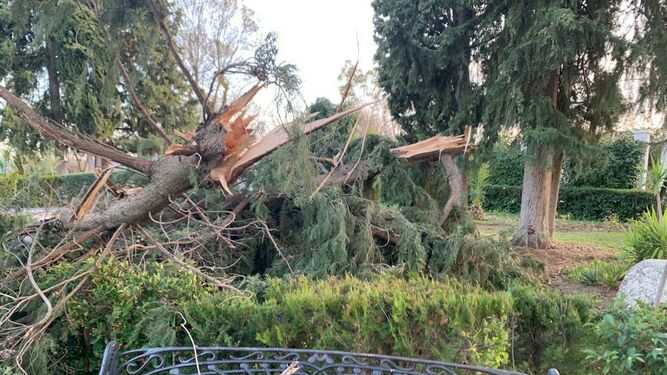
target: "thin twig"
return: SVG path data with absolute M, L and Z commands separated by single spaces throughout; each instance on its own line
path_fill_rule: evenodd
M 168 250 L 159 242 L 140 226 L 136 225 L 137 230 L 147 239 L 153 243 L 161 253 L 162 253 L 166 256 L 172 261 L 178 265 L 192 272 L 206 280 L 211 283 L 221 288 L 231 290 L 238 291 L 238 289 L 230 285 L 226 284 L 194 267 L 188 264 L 174 255 Z
M 191 342 L 192 347 L 194 354 L 194 358 L 196 366 L 197 372 L 197 374 L 201 375 L 200 367 L 198 357 L 197 348 L 194 340 L 190 332 L 186 327 L 187 321 L 181 312 L 177 311 L 178 315 L 182 318 L 183 322 L 180 325 L 185 331 L 189 338 Z

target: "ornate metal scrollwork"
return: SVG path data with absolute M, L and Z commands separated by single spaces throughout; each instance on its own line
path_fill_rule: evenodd
M 112 342 L 107 346 L 100 375 L 140 374 L 144 375 L 161 374 L 178 375 L 182 374 L 223 375 L 280 375 L 292 362 L 298 362 L 298 370 L 294 375 L 359 375 L 363 374 L 374 375 L 390 374 L 401 375 L 464 375 L 480 374 L 503 375 L 525 375 L 516 372 L 435 361 L 391 356 L 333 351 L 270 348 L 200 347 L 195 351 L 190 347 L 172 347 L 139 349 L 118 353 L 116 344 Z

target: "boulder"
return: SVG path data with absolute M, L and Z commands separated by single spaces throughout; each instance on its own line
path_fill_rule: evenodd
M 626 304 L 631 307 L 637 305 L 637 300 L 641 300 L 650 304 L 654 303 L 657 292 L 658 285 L 663 273 L 667 260 L 649 259 L 635 264 L 627 273 L 620 286 L 617 296 L 617 298 L 624 294 Z M 664 288 L 661 303 L 667 303 L 667 287 Z

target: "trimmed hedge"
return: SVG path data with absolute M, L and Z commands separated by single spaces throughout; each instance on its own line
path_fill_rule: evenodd
M 97 179 L 96 174 L 88 172 L 59 175 L 35 176 L 23 176 L 16 174 L 0 175 L 0 204 L 12 205 L 24 208 L 58 206 L 68 205 L 74 200 L 83 196 L 87 190 Z M 148 180 L 143 175 L 127 170 L 117 170 L 112 173 L 111 182 L 118 187 L 136 186 L 143 186 Z
M 655 199 L 652 193 L 642 190 L 628 189 L 591 188 L 583 187 L 579 188 L 569 187 L 561 187 L 559 195 L 558 214 L 568 215 L 575 219 L 590 220 L 602 220 L 615 214 L 621 220 L 637 219 L 647 208 L 655 206 Z M 492 185 L 487 187 L 485 194 L 484 210 L 516 213 L 520 211 L 521 201 L 521 186 L 508 186 Z
M 253 346 L 329 349 L 399 355 L 511 368 L 512 359 L 517 369 L 542 373 L 554 366 L 569 374 L 583 374 L 583 354 L 581 350 L 587 339 L 585 324 L 591 321 L 591 302 L 583 296 L 568 296 L 517 286 L 510 291 L 487 291 L 451 280 L 436 281 L 423 277 L 404 279 L 385 274 L 366 280 L 348 277 L 313 280 L 303 277 L 284 279 L 249 278 L 246 282 L 244 296 L 215 290 L 202 284 L 193 274 L 166 265 L 149 262 L 141 266 L 111 261 L 95 272 L 87 288 L 67 303 L 67 320 L 57 327 L 65 331 L 50 333 L 60 341 L 54 346 L 63 352 L 56 354 L 70 365 L 93 373 L 108 340 L 116 340 L 124 349 L 150 346 L 191 345 L 181 325 L 184 316 L 194 340 L 200 345 Z M 80 269 L 80 265 L 71 265 L 70 273 Z M 89 337 L 88 345 L 81 341 L 84 336 Z

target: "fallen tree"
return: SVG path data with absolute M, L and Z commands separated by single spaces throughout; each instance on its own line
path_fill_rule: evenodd
M 19 369 L 23 371 L 23 358 L 62 313 L 67 301 L 82 288 L 100 265 L 114 257 L 132 258 L 136 252 L 155 250 L 156 256 L 196 274 L 215 286 L 233 288 L 234 268 L 243 255 L 236 249 L 261 236 L 258 253 L 266 242 L 272 247 L 271 257 L 280 258 L 269 267 L 333 273 L 349 270 L 355 262 L 360 269 L 379 264 L 391 263 L 417 270 L 425 267 L 427 262 L 449 264 L 456 260 L 458 249 L 444 260 L 430 254 L 437 248 L 452 247 L 441 227 L 453 206 L 460 206 L 459 196 L 453 193 L 438 223 L 430 211 L 421 218 L 408 218 L 406 213 L 383 207 L 381 200 L 370 197 L 378 176 L 393 168 L 399 174 L 410 165 L 442 159 L 450 182 L 460 192 L 460 177 L 452 158 L 469 150 L 468 137 L 435 137 L 415 144 L 382 149 L 369 158 L 364 158 L 365 131 L 357 158 L 346 161 L 346 151 L 355 132 L 353 128 L 340 155 L 291 154 L 292 160 L 268 168 L 298 173 L 308 170 L 323 171 L 310 181 L 300 181 L 285 191 L 265 191 L 269 184 L 253 189 L 253 171 L 268 156 L 294 144 L 295 139 L 322 129 L 360 111 L 372 103 L 353 106 L 321 119 L 275 127 L 261 138 L 255 139 L 251 126 L 253 117 L 246 115 L 248 104 L 263 87 L 277 82 L 275 65 L 248 63 L 247 71 L 260 81 L 230 104 L 220 108 L 212 108 L 205 94 L 187 70 L 155 4 L 149 1 L 153 13 L 160 24 L 170 50 L 203 109 L 203 120 L 194 132 L 180 133 L 183 143 L 174 143 L 151 116 L 130 86 L 132 103 L 160 137 L 170 144 L 165 154 L 156 160 L 146 160 L 79 132 L 75 128 L 43 117 L 10 90 L 0 86 L 0 95 L 20 119 L 42 136 L 63 146 L 98 156 L 146 175 L 150 182 L 130 192 L 108 186 L 109 170 L 103 173 L 71 215 L 29 226 L 7 237 L 5 248 L 10 255 L 8 272 L 2 284 L 0 332 L 4 338 L 0 348 L 16 358 Z M 388 177 L 383 184 L 414 184 L 406 191 L 413 201 L 409 205 L 441 210 L 438 204 L 408 178 Z M 202 189 L 220 191 L 217 211 L 201 205 L 189 192 Z M 274 239 L 276 227 L 294 225 L 300 229 L 291 229 Z M 64 278 L 58 265 L 76 265 L 74 271 Z M 309 247 L 316 248 L 325 259 L 305 254 Z M 112 199 L 104 204 L 96 204 L 108 189 Z M 210 248 L 217 246 L 228 250 L 211 255 Z M 249 174 L 250 180 L 237 184 L 243 174 Z M 390 192 L 396 186 L 378 193 L 399 196 Z M 264 215 L 258 212 L 262 206 L 270 206 Z M 311 226 L 314 233 L 302 232 Z M 387 245 L 398 250 L 387 252 Z M 129 86 L 127 74 L 122 75 Z M 364 191 L 351 193 L 356 188 Z

